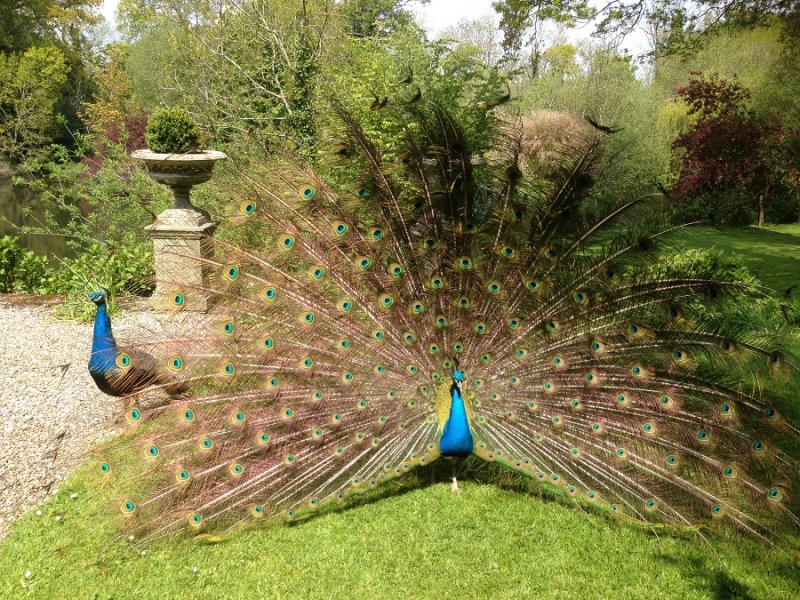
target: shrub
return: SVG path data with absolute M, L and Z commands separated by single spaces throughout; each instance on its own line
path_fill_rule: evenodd
M 67 294 L 77 290 L 84 295 L 101 287 L 108 289 L 116 295 L 149 295 L 153 288 L 152 283 L 154 277 L 152 253 L 146 249 L 134 247 L 116 247 L 94 243 L 75 259 L 64 259 L 52 286 L 54 293 Z
M 18 243 L 18 239 L 10 236 L 0 237 L 0 293 L 49 293 L 48 283 L 54 272 L 48 266 L 47 257 L 40 256 L 31 251 L 22 249 Z
M 161 153 L 185 153 L 196 149 L 199 137 L 199 131 L 195 122 L 185 110 L 174 108 L 158 108 L 150 118 L 146 127 L 145 142 L 151 151 Z
M 107 290 L 112 297 L 133 295 L 146 296 L 152 293 L 154 277 L 152 252 L 147 248 L 94 243 L 75 259 L 64 259 L 57 273 L 50 283 L 52 292 L 66 296 L 65 303 L 56 309 L 57 316 L 71 319 L 90 320 L 94 314 L 94 305 L 86 301 L 87 296 L 91 291 Z
M 154 279 L 152 252 L 147 248 L 94 243 L 83 251 L 78 257 L 62 260 L 58 269 L 49 268 L 47 258 L 20 247 L 17 238 L 6 236 L 0 239 L 0 293 L 58 294 L 66 297 L 65 302 L 56 309 L 57 316 L 75 319 L 90 320 L 94 314 L 94 306 L 86 300 L 89 292 L 103 289 L 108 290 L 112 296 L 147 296 L 152 292 Z

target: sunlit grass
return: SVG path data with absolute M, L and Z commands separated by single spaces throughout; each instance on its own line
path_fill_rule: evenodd
M 666 532 L 621 520 L 540 494 L 522 482 L 489 473 L 461 483 L 462 495 L 451 494 L 449 484 L 431 484 L 412 473 L 379 494 L 380 498 L 362 497 L 346 510 L 331 511 L 293 523 L 237 532 L 217 543 L 199 543 L 187 538 L 162 540 L 138 549 L 127 539 L 103 549 L 104 542 L 115 533 L 104 513 L 105 494 L 92 495 L 93 483 L 84 466 L 42 509 L 42 515 L 27 514 L 0 548 L 0 597 L 73 598 L 484 598 L 800 598 L 800 572 L 791 555 L 732 533 L 716 533 Z
M 800 224 L 773 225 L 765 228 L 752 227 L 721 229 L 706 227 L 693 229 L 689 240 L 694 247 L 709 248 L 713 247 L 728 254 L 736 254 L 742 257 L 749 269 L 766 285 L 774 289 L 780 296 L 793 287 L 790 293 L 800 298 Z

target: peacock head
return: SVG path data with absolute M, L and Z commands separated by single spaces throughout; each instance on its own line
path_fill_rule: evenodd
M 453 380 L 454 384 L 459 391 L 461 390 L 461 385 L 465 378 L 463 371 L 459 370 L 459 362 L 457 356 L 452 359 L 454 364 L 453 369 Z
M 88 299 L 97 305 L 98 307 L 104 305 L 106 301 L 105 295 L 101 292 L 96 291 L 89 294 Z

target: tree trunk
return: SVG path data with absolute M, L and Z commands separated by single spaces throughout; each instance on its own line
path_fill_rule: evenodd
M 763 197 L 762 193 L 759 197 L 759 207 L 758 226 L 763 227 L 765 223 L 764 206 Z

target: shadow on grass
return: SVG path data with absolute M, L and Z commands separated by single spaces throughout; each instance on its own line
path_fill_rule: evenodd
M 757 600 L 756 597 L 750 594 L 747 587 L 732 577 L 727 573 L 717 572 L 714 576 L 710 589 L 713 593 L 716 600 L 740 599 L 743 600 Z
M 705 557 L 700 556 L 680 557 L 668 555 L 655 554 L 653 557 L 654 561 L 659 561 L 670 564 L 684 573 L 686 578 L 694 581 L 698 589 L 706 589 L 710 595 L 715 600 L 759 600 L 748 587 L 725 570 L 719 565 L 710 565 Z
M 465 459 L 453 460 L 440 458 L 426 465 L 417 466 L 402 476 L 387 482 L 383 482 L 374 489 L 367 488 L 349 494 L 342 504 L 331 501 L 321 504 L 318 508 L 301 510 L 292 520 L 284 523 L 290 527 L 309 522 L 325 515 L 372 505 L 388 498 L 396 498 L 430 486 L 445 483 L 450 485 L 453 477 L 480 485 L 491 485 L 506 491 L 522 494 L 529 497 L 557 503 L 575 509 L 575 499 L 569 497 L 561 488 L 540 483 L 527 476 L 495 463 L 487 462 L 475 456 L 471 456 Z M 584 501 L 585 506 L 595 509 L 598 515 L 606 513 Z

